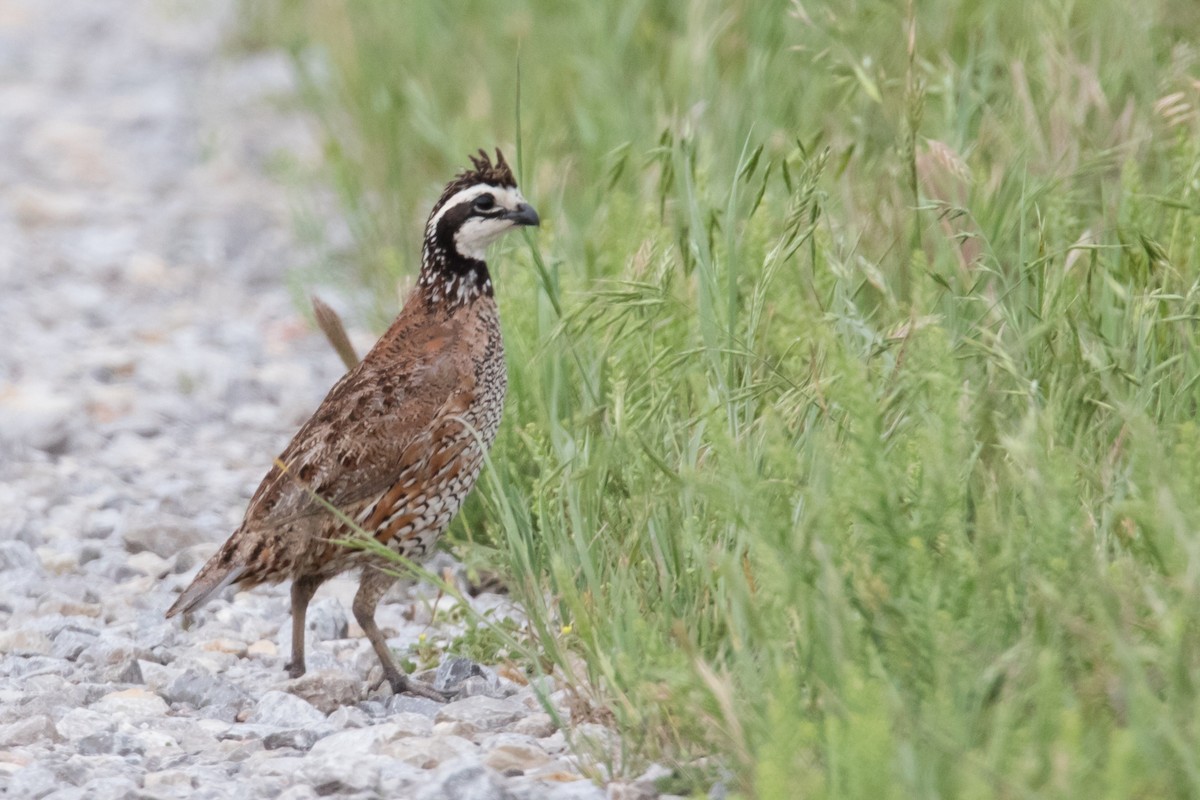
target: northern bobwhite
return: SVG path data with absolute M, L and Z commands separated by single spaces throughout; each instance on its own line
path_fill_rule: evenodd
M 394 692 L 437 693 L 409 679 L 394 662 L 373 614 L 381 597 L 396 580 L 379 557 L 335 542 L 351 532 L 314 494 L 338 509 L 381 543 L 413 560 L 428 555 L 474 485 L 499 424 L 507 383 L 500 328 L 491 279 L 484 259 L 486 246 L 517 226 L 539 225 L 539 217 L 518 191 L 511 171 L 499 149 L 494 165 L 482 149 L 480 158 L 448 184 L 434 206 L 426 226 L 420 278 L 395 321 L 367 355 L 335 385 L 278 459 L 254 494 L 241 525 L 205 565 L 165 615 L 193 611 L 228 585 L 252 586 L 291 579 L 292 659 L 287 668 L 293 678 L 305 673 L 304 639 L 306 607 L 321 582 L 348 569 L 363 568 L 352 611 L 376 652 Z

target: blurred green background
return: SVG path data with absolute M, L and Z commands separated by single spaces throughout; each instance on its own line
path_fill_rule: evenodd
M 662 789 L 702 797 L 716 780 L 746 798 L 1200 797 L 1200 465 L 1197 246 L 1200 179 L 1200 5 L 1191 0 L 844 2 L 411 3 L 283 1 L 243 5 L 242 40 L 287 48 L 326 135 L 326 169 L 354 233 L 354 253 L 327 266 L 326 279 L 373 289 L 375 325 L 396 311 L 396 286 L 417 271 L 424 217 L 442 185 L 477 147 L 504 147 L 544 227 L 492 254 L 510 366 L 510 398 L 490 469 L 451 538 L 470 563 L 500 569 L 532 617 L 523 667 L 556 671 L 579 690 L 579 717 L 614 724 L 623 745 L 605 755 L 610 775 L 636 775 L 653 759 L 674 768 Z

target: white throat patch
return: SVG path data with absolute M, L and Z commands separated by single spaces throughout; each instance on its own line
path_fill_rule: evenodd
M 454 239 L 456 248 L 460 255 L 477 260 L 484 260 L 486 248 L 506 232 L 514 227 L 511 221 L 500 218 L 470 218 L 457 232 Z

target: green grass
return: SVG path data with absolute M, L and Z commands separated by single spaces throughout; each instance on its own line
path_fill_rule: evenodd
M 578 686 L 595 717 L 614 721 L 625 743 L 609 764 L 615 775 L 637 775 L 651 759 L 679 767 L 669 789 L 702 794 L 723 769 L 739 796 L 771 798 L 1200 797 L 1200 282 L 1200 47 L 1200 6 L 1194 0 L 929 2 L 845 2 L 345 3 L 299 1 L 248 19 L 294 51 L 308 102 L 326 124 L 328 175 L 341 194 L 358 250 L 330 279 L 377 289 L 376 320 L 395 310 L 395 283 L 416 271 L 424 215 L 441 185 L 477 146 L 502 145 L 519 162 L 523 190 L 545 220 L 541 230 L 493 255 L 511 373 L 506 419 L 479 492 L 452 532 L 465 557 L 501 567 L 533 619 L 533 636 L 546 662 Z

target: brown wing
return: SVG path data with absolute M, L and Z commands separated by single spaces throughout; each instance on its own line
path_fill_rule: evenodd
M 407 463 L 418 457 L 442 417 L 468 405 L 475 392 L 475 377 L 460 325 L 448 320 L 437 321 L 404 312 L 360 364 L 335 384 L 312 417 L 300 429 L 278 460 L 287 467 L 273 466 L 254 494 L 242 524 L 205 565 L 168 611 L 168 617 L 197 608 L 225 586 L 240 582 L 256 583 L 271 576 L 286 577 L 286 562 L 302 558 L 310 536 L 319 535 L 331 519 L 325 506 L 313 497 L 313 493 L 353 516 L 358 507 L 392 487 Z
M 403 464 L 413 460 L 412 448 L 421 446 L 447 405 L 458 408 L 465 397 L 474 393 L 474 375 L 469 363 L 454 346 L 457 330 L 445 328 L 419 336 L 422 341 L 407 341 L 410 358 L 397 365 L 384 355 L 388 368 L 381 372 L 371 354 L 334 386 L 308 422 L 300 430 L 278 459 L 287 469 L 273 466 L 252 498 L 241 530 L 247 531 L 281 528 L 305 517 L 328 513 L 324 505 L 313 497 L 313 493 L 340 509 L 351 513 L 356 506 L 379 495 L 393 485 Z

